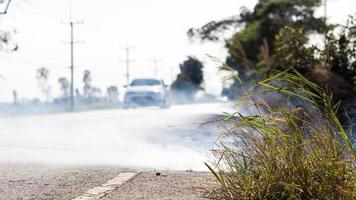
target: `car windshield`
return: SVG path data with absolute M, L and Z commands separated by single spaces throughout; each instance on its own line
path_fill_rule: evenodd
M 162 83 L 158 80 L 152 79 L 137 79 L 133 81 L 132 80 L 131 86 L 148 86 L 159 85 Z

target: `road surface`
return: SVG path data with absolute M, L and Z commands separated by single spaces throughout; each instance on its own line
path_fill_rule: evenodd
M 205 173 L 188 173 L 192 171 L 207 171 L 203 163 L 209 160 L 209 150 L 213 147 L 214 143 L 224 129 L 217 124 L 202 124 L 221 114 L 229 108 L 223 104 L 210 104 L 182 105 L 163 110 L 155 108 L 144 108 L 129 110 L 108 110 L 58 114 L 27 117 L 5 118 L 0 119 L 1 132 L 0 137 L 0 193 L 8 195 L 0 195 L 0 199 L 69 199 L 79 196 L 92 187 L 99 186 L 118 175 L 129 171 L 133 171 L 138 174 L 136 178 L 105 197 L 109 199 L 126 199 L 121 194 L 128 195 L 128 199 L 141 199 L 142 195 L 149 199 L 164 199 L 168 196 L 177 196 L 173 199 L 197 199 L 197 194 L 202 194 L 199 189 L 210 176 Z M 168 170 L 164 176 L 156 176 L 155 171 Z M 171 183 L 171 190 L 167 189 L 167 183 Z M 133 194 L 140 195 L 134 198 Z
M 170 109 L 163 110 L 156 108 L 146 108 L 130 110 L 109 110 L 36 116 L 30 117 L 4 118 L 0 119 L 1 132 L 0 137 L 0 161 L 15 163 L 35 163 L 77 165 L 105 165 L 136 168 L 144 168 L 178 170 L 184 170 L 188 169 L 199 170 L 206 169 L 202 163 L 206 160 L 206 156 L 221 131 L 213 125 L 202 125 L 202 123 L 209 121 L 209 117 L 218 114 L 222 114 L 226 108 L 220 104 L 199 104 L 193 105 L 174 106 Z

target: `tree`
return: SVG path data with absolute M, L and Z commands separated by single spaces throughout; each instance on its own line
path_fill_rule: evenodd
M 118 93 L 118 88 L 115 86 L 109 86 L 107 89 L 107 97 L 110 102 L 116 102 L 118 101 L 119 91 Z
M 203 65 L 201 61 L 200 61 L 196 58 L 189 56 L 187 60 L 186 60 L 180 65 L 180 69 L 181 73 L 180 74 L 182 79 L 185 80 L 192 82 L 194 85 L 199 86 L 203 81 L 203 73 L 202 68 L 203 70 Z
M 231 67 L 238 69 L 247 65 L 246 60 L 249 60 L 255 66 L 259 61 L 260 48 L 264 40 L 267 42 L 268 49 L 271 54 L 273 54 L 275 43 L 275 37 L 281 29 L 287 26 L 293 27 L 297 29 L 302 29 L 308 32 L 317 32 L 321 33 L 326 31 L 328 27 L 326 26 L 324 18 L 318 18 L 314 16 L 314 11 L 316 7 L 320 6 L 322 0 L 259 0 L 253 11 L 244 8 L 239 16 L 217 22 L 213 21 L 198 29 L 190 29 L 187 34 L 191 37 L 198 37 L 204 40 L 210 40 L 214 41 L 221 39 L 218 34 L 229 29 L 229 27 L 236 26 L 243 27 L 231 37 L 225 41 L 230 55 L 230 59 L 236 60 L 236 65 Z
M 84 86 L 83 89 L 83 96 L 87 98 L 90 98 L 92 93 L 92 81 L 91 72 L 89 70 L 85 70 L 84 72 L 83 79 Z
M 17 44 L 13 42 L 13 38 L 12 37 L 13 33 L 5 31 L 0 30 L 0 51 L 6 51 L 10 52 L 19 50 L 18 49 L 18 45 Z M 1 74 L 0 77 L 1 78 L 2 78 Z M 15 30 L 14 33 L 16 32 Z
M 68 80 L 66 79 L 68 78 L 63 77 L 58 79 L 58 83 L 59 83 L 63 98 L 67 99 L 70 95 L 70 84 Z
M 309 45 L 309 38 L 305 31 L 301 29 L 298 30 L 287 26 L 286 28 L 282 29 L 276 37 L 274 53 L 272 57 L 272 62 L 270 70 L 270 74 L 286 70 L 293 67 L 295 69 L 304 76 L 329 92 L 333 94 L 333 99 L 337 102 L 342 100 L 342 105 L 351 101 L 355 98 L 352 80 L 353 69 L 352 67 L 355 57 L 351 54 L 355 55 L 355 51 L 350 49 L 355 48 L 347 42 L 342 34 L 339 39 L 329 39 L 327 43 L 327 48 L 323 49 L 318 49 L 317 47 Z M 330 49 L 327 51 L 324 49 Z M 348 39 L 352 40 L 351 37 Z
M 86 70 L 84 71 L 83 80 L 84 85 L 83 90 L 83 97 L 86 98 L 87 102 L 89 103 L 97 100 L 97 97 L 101 96 L 102 92 L 103 91 L 99 88 L 92 85 L 92 78 L 91 73 L 89 70 Z
M 275 45 L 273 58 L 273 62 L 272 66 L 273 70 L 281 71 L 290 68 L 294 68 L 304 75 L 310 71 L 314 68 L 321 65 L 320 60 L 316 56 L 320 51 L 317 47 L 313 46 L 308 46 L 309 41 L 309 37 L 303 29 L 297 29 L 289 27 L 281 29 L 275 40 Z
M 203 78 L 203 63 L 197 59 L 189 56 L 181 65 L 180 63 L 180 73 L 177 77 L 176 81 L 173 83 L 171 87 L 174 92 L 183 94 L 190 99 L 191 101 L 194 96 L 194 95 L 200 88 L 200 86 L 204 79 Z
M 203 81 L 203 66 L 202 62 L 195 58 L 190 56 L 181 64 L 180 65 L 180 73 L 177 77 L 177 80 L 173 83 L 172 87 L 174 87 L 178 89 L 183 89 L 185 88 L 180 88 L 180 83 L 183 82 L 188 82 L 193 85 L 197 87 L 201 86 L 200 85 Z
M 16 90 L 13 90 L 13 104 L 16 105 L 18 104 L 18 95 Z
M 326 61 L 330 66 L 332 71 L 341 76 L 345 78 L 345 80 L 355 87 L 356 85 L 356 23 L 354 17 L 351 17 L 346 26 L 342 27 L 340 34 L 337 36 L 330 34 L 328 37 L 328 41 L 329 41 L 324 53 L 326 57 Z
M 50 73 L 48 69 L 43 67 L 37 69 L 36 74 L 36 78 L 38 82 L 38 86 L 42 93 L 44 94 L 46 101 L 49 101 L 51 97 L 51 88 L 48 83 L 49 77 L 49 73 Z
M 0 29 L 0 50 L 7 51 L 17 51 L 18 49 L 18 45 L 14 42 L 13 38 L 13 34 L 17 32 L 16 31 L 12 32 L 6 31 L 1 31 Z

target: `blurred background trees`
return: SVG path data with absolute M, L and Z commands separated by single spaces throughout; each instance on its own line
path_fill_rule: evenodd
M 83 79 L 82 80 L 84 85 L 83 88 L 83 92 L 82 101 L 84 101 L 84 103 L 92 103 L 96 101 L 98 101 L 98 99 L 102 92 L 101 89 L 92 85 L 92 74 L 89 70 L 85 70 L 83 75 Z
M 117 103 L 119 100 L 119 91 L 117 87 L 118 86 L 109 86 L 107 89 L 107 100 L 110 102 Z
M 40 67 L 42 68 L 38 68 L 36 72 L 36 77 L 38 84 L 38 86 L 40 90 L 43 94 L 45 99 L 47 102 L 50 101 L 51 97 L 51 88 L 49 84 L 49 75 L 50 73 L 48 69 L 44 67 Z
M 282 0 L 260 0 L 255 7 L 253 11 L 243 8 L 239 16 L 230 18 L 230 20 L 214 21 L 210 22 L 202 27 L 197 29 L 190 29 L 187 34 L 191 37 L 197 37 L 203 40 L 208 40 L 215 41 L 223 38 L 219 37 L 220 32 L 227 30 L 232 26 L 241 27 L 231 38 L 225 39 L 226 46 L 229 52 L 228 63 L 234 68 L 239 70 L 241 69 L 240 75 L 244 76 L 246 72 L 246 68 L 255 65 L 259 62 L 260 48 L 262 44 L 266 41 L 266 46 L 271 54 L 273 54 L 275 43 L 275 38 L 282 28 L 288 26 L 304 30 L 306 34 L 315 32 L 322 33 L 328 29 L 324 18 L 315 17 L 314 12 L 315 8 L 321 5 L 321 0 L 298 0 L 294 1 Z
M 171 88 L 172 91 L 179 99 L 187 101 L 193 101 L 195 95 L 201 88 L 200 86 L 204 80 L 203 77 L 203 67 L 204 67 L 202 62 L 196 58 L 192 57 L 188 57 L 181 65 L 180 63 L 180 72 L 178 75 L 176 80 L 172 83 Z
M 329 34 L 328 39 L 328 43 L 324 53 L 326 56 L 327 61 L 332 71 L 339 75 L 343 77 L 347 82 L 355 87 L 356 85 L 356 23 L 354 17 L 350 17 L 350 19 L 346 25 L 347 26 L 343 26 L 339 34 L 337 35 L 333 34 Z
M 320 49 L 310 44 L 308 35 L 301 29 L 297 29 L 289 27 L 282 29 L 276 38 L 276 44 L 273 56 L 272 57 L 273 63 L 271 69 L 271 74 L 278 71 L 285 70 L 292 67 L 296 69 L 302 74 L 315 83 L 332 93 L 335 101 L 341 101 L 344 103 L 351 103 L 356 99 L 355 68 L 355 55 L 356 51 L 355 34 L 351 34 L 355 31 L 355 26 L 348 26 L 341 27 L 341 30 L 339 34 L 330 33 L 325 47 Z
M 293 1 L 285 0 L 259 0 L 257 4 L 252 11 L 243 8 L 240 15 L 220 21 L 212 21 L 199 28 L 193 28 L 188 31 L 188 36 L 192 38 L 198 38 L 204 41 L 211 41 L 224 40 L 228 51 L 228 55 L 226 59 L 226 64 L 238 72 L 240 78 L 246 83 L 253 83 L 283 70 L 294 68 L 305 76 L 331 92 L 335 97 L 336 101 L 340 100 L 346 102 L 351 102 L 355 100 L 356 87 L 355 83 L 356 59 L 355 19 L 351 17 L 346 26 L 338 26 L 327 24 L 325 18 L 315 16 L 315 9 L 321 5 L 322 0 L 297 0 Z M 321 36 L 327 36 L 325 40 L 325 45 L 321 47 L 311 45 L 311 35 L 319 34 Z M 231 27 L 238 27 L 237 32 L 227 39 L 221 37 L 221 32 L 231 30 Z M 240 84 L 236 83 L 229 89 L 234 93 L 238 93 Z
M 83 88 L 83 96 L 86 98 L 90 98 L 92 94 L 92 81 L 91 72 L 89 70 L 85 70 L 83 75 L 83 79 L 82 80 L 84 85 Z
M 15 42 L 13 37 L 16 32 L 16 30 L 12 31 L 6 31 L 0 30 L 0 50 L 5 51 L 17 51 L 19 47 L 18 46 Z
M 70 84 L 67 78 L 63 77 L 62 77 L 58 79 L 58 82 L 60 86 L 60 89 L 62 93 L 62 97 L 67 101 L 70 96 Z

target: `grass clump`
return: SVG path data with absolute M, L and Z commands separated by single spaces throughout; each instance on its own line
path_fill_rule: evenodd
M 217 162 L 207 165 L 218 181 L 219 186 L 212 190 L 208 191 L 208 198 L 219 200 L 260 200 L 264 199 L 275 200 L 284 200 L 335 199 L 356 199 L 356 188 L 355 153 L 348 135 L 353 131 L 343 129 L 336 115 L 339 104 L 333 104 L 332 97 L 324 90 L 306 79 L 295 70 L 288 70 L 258 83 L 265 89 L 249 96 L 255 96 L 262 93 L 277 92 L 282 94 L 291 101 L 298 102 L 299 107 L 272 109 L 265 105 L 260 105 L 253 100 L 252 104 L 257 108 L 255 114 L 246 116 L 240 113 L 235 113 L 227 116 L 224 120 L 234 123 L 228 139 L 220 142 L 217 152 Z

